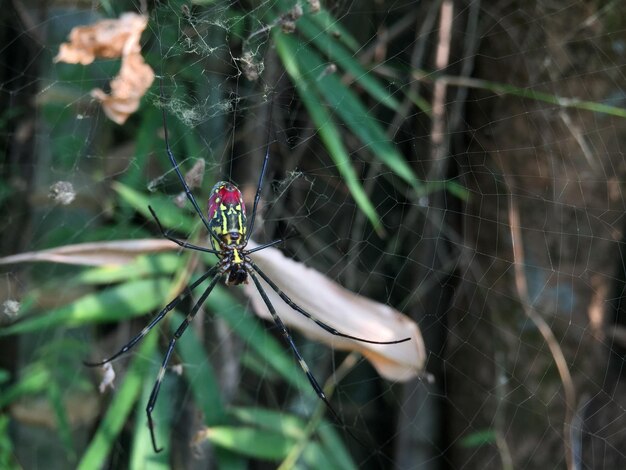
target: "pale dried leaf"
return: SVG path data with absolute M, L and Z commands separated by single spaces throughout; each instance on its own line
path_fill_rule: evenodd
M 79 63 L 85 65 L 90 63 L 97 58 L 122 58 L 120 73 L 111 81 L 111 93 L 107 94 L 100 89 L 92 90 L 91 95 L 102 103 L 103 110 L 108 117 L 118 124 L 122 124 L 138 109 L 141 99 L 154 81 L 154 73 L 151 67 L 146 64 L 141 54 L 140 37 L 148 22 L 148 17 L 132 13 L 125 13 L 116 20 L 103 20 L 92 25 L 73 28 L 70 34 L 70 42 L 62 44 L 58 55 L 54 58 L 55 62 Z
M 140 100 L 149 88 L 154 80 L 154 73 L 151 67 L 145 63 L 143 58 L 139 52 L 122 57 L 122 65 L 119 74 L 111 81 L 111 94 L 107 94 L 99 88 L 91 90 L 91 96 L 100 101 L 105 114 L 114 122 L 121 125 L 139 108 Z
M 123 265 L 132 262 L 136 257 L 144 254 L 175 250 L 180 248 L 168 240 L 164 239 L 140 239 L 136 240 L 125 240 L 87 243 L 63 246 L 45 250 L 24 253 L 0 258 L 0 264 L 12 264 L 26 262 L 51 262 L 68 264 L 98 266 L 109 265 Z
M 148 22 L 148 17 L 134 13 L 124 13 L 117 19 L 111 19 L 103 20 L 88 26 L 81 26 L 73 28 L 69 36 L 70 42 L 61 44 L 59 52 L 53 61 L 86 65 L 91 63 L 97 58 L 117 58 L 132 53 L 139 53 L 141 49 L 139 42 L 140 37 Z
M 298 305 L 313 316 L 343 333 L 375 341 L 391 341 L 411 337 L 410 341 L 398 344 L 380 345 L 364 343 L 332 335 L 286 305 L 270 287 L 261 280 L 270 300 L 285 323 L 303 332 L 306 336 L 339 349 L 357 351 L 364 355 L 383 377 L 391 380 L 405 381 L 423 374 L 426 355 L 423 341 L 418 325 L 408 317 L 388 306 L 350 292 L 317 271 L 286 257 L 276 248 L 267 248 L 251 255 L 253 260 L 279 287 L 289 297 Z M 259 316 L 271 320 L 271 316 L 252 282 L 245 286 L 245 293 L 251 300 L 255 311 Z M 255 246 L 251 241 L 249 248 Z

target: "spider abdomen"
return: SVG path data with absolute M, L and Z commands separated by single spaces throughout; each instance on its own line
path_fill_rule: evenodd
M 208 202 L 208 208 L 209 226 L 215 235 L 227 246 L 240 245 L 245 242 L 246 230 L 246 217 L 245 206 L 241 192 L 236 186 L 228 182 L 220 181 L 212 188 Z M 220 250 L 221 248 L 218 242 L 211 236 L 211 242 L 215 250 Z

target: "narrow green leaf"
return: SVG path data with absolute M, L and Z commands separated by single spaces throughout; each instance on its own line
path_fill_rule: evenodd
M 306 468 L 317 469 L 328 469 L 341 470 L 345 468 L 357 468 L 355 467 L 345 467 L 339 466 L 335 460 L 333 455 L 328 453 L 319 443 L 312 441 L 304 448 L 301 459 L 306 464 Z
M 301 77 L 316 89 L 334 111 L 346 124 L 350 129 L 371 151 L 374 156 L 415 189 L 419 189 L 420 184 L 412 169 L 390 141 L 383 130 L 375 119 L 369 116 L 368 111 L 350 88 L 341 82 L 340 78 L 333 74 L 320 75 L 327 65 L 318 54 L 299 39 L 295 39 L 281 33 L 276 33 L 275 37 L 285 43 L 290 54 L 300 62 Z
M 133 262 L 125 265 L 115 266 L 107 266 L 87 269 L 74 277 L 74 281 L 81 284 L 95 284 L 93 285 L 115 283 L 145 277 L 158 275 L 173 274 L 176 270 L 180 268 L 185 259 L 178 254 L 174 253 L 165 253 L 161 254 L 154 254 L 137 257 Z
M 327 424 L 325 424 L 318 427 L 317 431 L 324 449 L 325 453 L 331 456 L 334 462 L 333 468 L 349 470 L 356 470 L 357 467 L 346 447 L 344 441 L 334 427 Z
M 202 343 L 190 326 L 186 333 L 177 343 L 177 351 L 183 361 L 183 370 L 186 378 L 192 390 L 196 404 L 201 408 L 204 416 L 204 423 L 208 426 L 220 424 L 224 422 L 226 414 L 223 404 L 218 381 L 214 370 L 205 352 Z M 172 335 L 185 318 L 176 312 L 169 324 Z
M 461 439 L 460 443 L 462 447 L 471 448 L 477 447 L 488 444 L 492 444 L 497 440 L 496 431 L 492 429 L 485 429 L 470 434 L 466 436 Z
M 427 81 L 443 80 L 447 85 L 469 88 L 488 90 L 498 95 L 511 95 L 556 105 L 560 107 L 569 108 L 580 109 L 619 117 L 626 118 L 626 108 L 612 105 L 595 101 L 581 100 L 577 98 L 565 97 L 528 88 L 524 88 L 505 83 L 493 82 L 481 79 L 447 75 L 416 69 L 413 74 L 416 79 Z
M 146 106 L 142 108 L 140 124 L 134 135 L 134 152 L 132 160 L 133 164 L 128 166 L 121 177 L 121 182 L 128 187 L 138 187 L 145 182 L 144 170 L 147 165 L 147 161 L 149 157 L 162 141 L 156 140 L 156 130 L 160 128 L 161 115 L 160 110 L 153 106 Z
M 357 204 L 370 221 L 379 234 L 383 232 L 381 221 L 375 209 L 361 185 L 343 143 L 339 132 L 330 115 L 325 108 L 313 94 L 313 88 L 306 84 L 305 78 L 302 73 L 300 67 L 295 58 L 296 51 L 292 48 L 293 44 L 286 40 L 287 36 L 281 34 L 275 36 L 277 50 L 285 67 L 297 89 L 302 100 L 313 120 L 318 128 L 320 136 L 336 166 Z
M 159 453 L 155 453 L 153 448 L 145 410 L 148 402 L 163 358 L 161 353 L 155 347 L 145 374 L 139 397 L 136 403 L 132 449 L 130 459 L 130 469 L 150 468 L 150 470 L 169 469 L 170 453 L 170 439 L 174 401 L 173 396 L 176 381 L 165 378 L 161 383 L 161 387 L 157 403 L 153 411 L 153 417 L 155 425 L 154 429 L 157 444 L 164 449 Z
M 224 319 L 237 334 L 244 341 L 286 381 L 299 390 L 311 392 L 311 387 L 290 351 L 288 345 L 280 343 L 267 332 L 263 323 L 240 306 L 224 287 L 218 285 L 208 298 L 207 303 L 211 310 Z
M 284 412 L 255 407 L 237 407 L 229 410 L 238 420 L 244 424 L 251 425 L 255 427 L 268 430 L 291 438 L 298 439 L 302 437 L 306 424 L 304 420 L 296 416 Z
M 269 460 L 279 460 L 285 457 L 294 444 L 294 440 L 279 434 L 248 427 L 235 427 L 223 426 L 209 428 L 206 433 L 207 439 L 216 446 L 222 447 L 241 454 L 260 459 Z
M 51 381 L 51 376 L 47 369 L 40 365 L 31 365 L 22 371 L 20 378 L 15 384 L 4 390 L 0 397 L 0 408 L 4 407 L 23 396 L 35 394 L 39 393 L 45 390 Z
M 57 431 L 64 448 L 69 460 L 76 460 L 72 436 L 72 432 L 65 406 L 62 393 L 57 382 L 53 380 L 47 384 L 47 394 L 50 405 L 56 419 Z
M 307 16 L 321 28 L 333 36 L 345 46 L 354 53 L 361 49 L 362 45 L 351 34 L 348 29 L 344 28 L 340 21 L 334 17 L 326 9 L 322 9 L 316 14 Z
M 147 219 L 152 220 L 152 216 L 147 206 L 152 206 L 164 227 L 189 234 L 193 231 L 198 224 L 198 220 L 184 210 L 180 209 L 173 205 L 169 198 L 164 197 L 152 194 L 148 195 L 135 190 L 118 182 L 112 185 L 114 190 L 119 194 L 121 198 L 135 210 L 141 214 Z
M 89 446 L 82 458 L 77 468 L 81 470 L 90 470 L 101 467 L 123 427 L 134 405 L 140 394 L 149 366 L 145 358 L 153 355 L 156 349 L 158 334 L 147 335 L 139 346 L 137 353 L 133 358 L 121 384 L 114 392 L 114 397 Z M 145 423 L 145 418 L 137 418 Z
M 22 470 L 24 467 L 16 462 L 14 446 L 10 432 L 10 427 L 13 423 L 12 420 L 8 414 L 0 414 L 0 468 L 7 470 Z
M 125 283 L 103 291 L 87 295 L 71 303 L 40 315 L 23 320 L 0 331 L 0 336 L 44 330 L 57 327 L 73 328 L 84 324 L 96 322 L 108 322 L 135 317 L 152 311 L 165 304 L 164 293 L 168 290 L 171 280 L 164 278 L 156 278 Z
M 301 18 L 298 22 L 298 30 L 312 42 L 319 50 L 340 67 L 351 74 L 358 83 L 374 98 L 389 108 L 395 110 L 399 107 L 399 103 L 379 82 L 370 71 L 365 70 L 363 66 L 353 57 L 352 53 L 347 50 L 336 40 L 331 38 L 328 34 L 328 29 L 323 29 L 307 15 Z

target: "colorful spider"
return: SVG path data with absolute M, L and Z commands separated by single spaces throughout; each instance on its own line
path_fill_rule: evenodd
M 162 448 L 157 447 L 152 414 L 170 357 L 177 341 L 183 334 L 219 280 L 224 275 L 226 285 L 237 285 L 245 283 L 251 278 L 268 309 L 276 325 L 296 357 L 301 367 L 319 398 L 323 401 L 337 422 L 343 422 L 331 405 L 318 382 L 312 374 L 294 343 L 290 334 L 269 299 L 258 278 L 257 274 L 293 309 L 333 335 L 371 344 L 394 344 L 408 341 L 410 337 L 394 341 L 373 341 L 340 332 L 331 326 L 315 318 L 292 301 L 250 258 L 250 254 L 282 242 L 278 240 L 250 249 L 246 249 L 251 234 L 253 230 L 264 178 L 269 158 L 269 137 L 255 196 L 250 221 L 248 227 L 245 207 L 241 192 L 234 184 L 222 181 L 217 183 L 211 191 L 208 202 L 208 221 L 205 217 L 180 170 L 169 144 L 165 107 L 162 112 L 166 152 L 188 199 L 210 235 L 212 248 L 197 246 L 178 239 L 165 230 L 153 209 L 149 209 L 162 235 L 183 248 L 213 254 L 218 257 L 218 263 L 190 285 L 187 291 L 174 299 L 161 310 L 140 333 L 134 337 L 116 353 L 103 361 L 85 364 L 93 367 L 107 364 L 130 350 L 170 311 L 176 307 L 189 293 L 209 278 L 210 282 L 174 334 L 170 341 L 147 405 L 146 411 L 154 452 L 160 452 Z

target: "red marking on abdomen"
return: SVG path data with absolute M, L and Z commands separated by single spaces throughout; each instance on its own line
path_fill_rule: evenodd
M 226 182 L 218 182 L 211 191 L 211 194 L 208 201 L 208 218 L 212 220 L 221 203 L 227 206 L 233 206 L 240 205 L 243 216 L 245 217 L 246 213 L 242 195 L 239 189 L 233 184 Z

